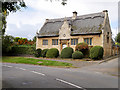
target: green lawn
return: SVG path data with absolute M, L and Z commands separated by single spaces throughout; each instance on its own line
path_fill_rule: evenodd
M 12 63 L 16 63 L 29 64 L 37 65 L 50 66 L 61 66 L 68 67 L 72 67 L 72 64 L 70 63 L 61 62 L 57 61 L 45 60 L 36 59 L 23 57 L 2 57 L 2 62 Z

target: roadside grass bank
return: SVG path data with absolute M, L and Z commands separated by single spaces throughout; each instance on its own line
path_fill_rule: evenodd
M 62 62 L 56 61 L 47 60 L 37 59 L 30 58 L 24 57 L 2 57 L 2 62 L 5 63 L 14 63 L 27 64 L 39 65 L 46 66 L 56 66 L 69 67 L 73 67 L 71 63 Z

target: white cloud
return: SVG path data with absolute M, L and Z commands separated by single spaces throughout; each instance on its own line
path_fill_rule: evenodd
M 21 27 L 19 22 L 16 23 L 17 28 L 20 28 Z

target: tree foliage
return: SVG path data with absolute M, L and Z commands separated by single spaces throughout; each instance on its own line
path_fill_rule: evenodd
M 13 0 L 15 1 L 11 0 L 9 0 L 7 3 L 5 0 L 1 2 L 0 3 L 2 3 L 2 10 L 1 8 L 2 16 L 2 28 L 1 26 L 2 31 L 2 35 L 4 35 L 6 27 L 6 22 L 7 24 L 6 18 L 9 14 L 11 12 L 16 12 L 16 11 L 21 9 L 21 7 L 26 7 L 25 2 L 22 0 Z
M 120 43 L 120 32 L 119 32 L 116 37 L 115 40 L 116 42 Z
M 5 35 L 7 36 L 3 36 L 2 39 L 2 52 L 3 54 L 7 54 L 11 49 L 12 44 L 13 44 L 14 37 L 12 36 L 11 36 Z

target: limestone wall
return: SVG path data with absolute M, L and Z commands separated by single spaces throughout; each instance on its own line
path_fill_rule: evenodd
M 50 37 L 48 38 L 37 38 L 36 45 L 36 49 L 41 48 L 41 49 L 45 49 L 49 48 L 47 49 L 53 48 L 57 48 L 59 51 L 60 47 L 59 43 L 60 43 L 58 40 L 58 45 L 52 45 L 52 39 L 58 39 L 58 37 Z M 48 45 L 43 45 L 42 43 L 44 39 L 47 39 L 48 41 Z
M 52 39 L 59 39 L 59 37 L 50 37 L 46 38 L 37 38 L 36 45 L 36 49 L 41 48 L 41 49 L 52 48 L 57 48 L 60 52 L 61 50 L 60 51 L 61 47 L 60 40 L 58 40 L 58 45 L 52 45 Z M 75 51 L 75 46 L 77 45 L 71 45 L 71 40 L 72 39 L 74 38 L 78 38 L 78 43 L 84 42 L 84 38 L 92 38 L 92 46 L 97 46 L 95 45 L 104 46 L 102 44 L 102 40 L 104 40 L 100 37 L 103 35 L 80 35 L 78 36 L 73 36 L 69 37 L 71 38 L 70 40 L 69 38 L 69 46 L 73 48 Z M 48 41 L 48 45 L 42 45 L 42 43 L 44 39 L 47 39 Z
M 105 20 L 104 20 L 104 25 L 103 25 L 104 26 L 104 30 L 103 30 L 103 48 L 104 48 L 104 55 L 105 57 L 108 57 L 112 55 L 112 32 L 111 32 L 110 22 L 109 21 L 108 13 L 107 12 L 105 12 Z M 109 38 L 109 39 L 108 38 Z M 107 39 L 108 39 L 108 40 Z M 109 42 L 108 42 L 109 41 Z

